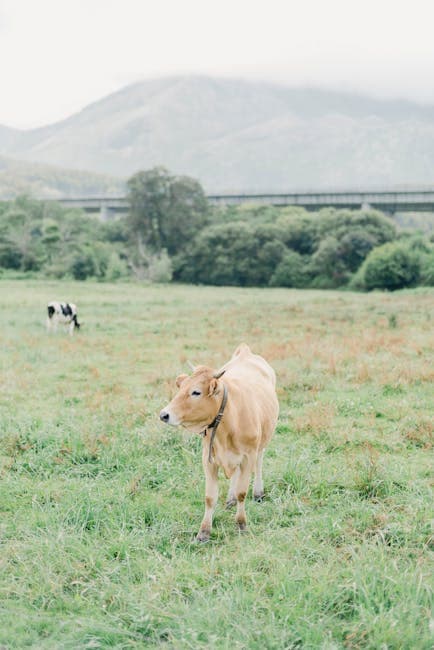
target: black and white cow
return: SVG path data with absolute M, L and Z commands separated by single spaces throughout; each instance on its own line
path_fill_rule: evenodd
M 47 306 L 48 317 L 47 318 L 47 331 L 57 331 L 58 323 L 68 326 L 69 333 L 72 337 L 75 328 L 79 329 L 80 325 L 77 319 L 77 309 L 75 304 L 52 301 Z

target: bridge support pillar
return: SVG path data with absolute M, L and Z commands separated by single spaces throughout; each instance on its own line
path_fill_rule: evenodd
M 100 212 L 99 217 L 100 215 L 100 220 L 104 222 L 108 221 L 114 218 L 115 212 L 105 204 L 101 204 L 100 208 Z

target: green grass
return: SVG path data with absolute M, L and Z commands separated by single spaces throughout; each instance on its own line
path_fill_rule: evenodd
M 433 290 L 370 295 L 328 292 L 4 281 L 0 285 L 0 648 L 186 648 L 249 649 L 318 648 L 427 649 L 432 647 L 431 581 L 432 451 L 434 432 L 434 294 Z M 199 437 L 161 425 L 157 413 L 174 392 L 174 377 L 187 369 L 186 360 L 220 367 L 241 340 L 266 357 L 277 372 L 281 412 L 278 428 L 264 459 L 265 502 L 247 504 L 249 533 L 239 536 L 232 513 L 224 511 L 224 478 L 211 541 L 203 546 L 193 541 L 202 517 L 204 490 Z M 52 299 L 76 301 L 84 328 L 76 337 L 45 335 L 45 304 Z

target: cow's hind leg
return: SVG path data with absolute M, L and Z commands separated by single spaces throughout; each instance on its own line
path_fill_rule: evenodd
M 245 531 L 247 527 L 247 524 L 245 508 L 245 501 L 249 486 L 251 474 L 251 466 L 247 458 L 241 463 L 235 486 L 235 494 L 237 501 L 236 521 L 240 531 Z
M 206 482 L 205 495 L 205 511 L 199 532 L 196 537 L 197 541 L 204 542 L 209 541 L 212 525 L 212 521 L 214 509 L 216 505 L 218 497 L 218 466 L 214 463 L 209 463 L 207 453 L 204 445 L 204 451 L 202 456 L 202 460 L 205 473 Z
M 265 495 L 262 474 L 262 465 L 263 461 L 264 449 L 263 449 L 258 452 L 256 461 L 255 474 L 253 493 L 254 499 L 261 502 Z

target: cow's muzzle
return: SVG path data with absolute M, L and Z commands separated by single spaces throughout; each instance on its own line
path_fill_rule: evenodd
M 159 416 L 161 421 L 168 423 L 169 421 L 170 415 L 167 411 L 163 410 L 162 409 Z

